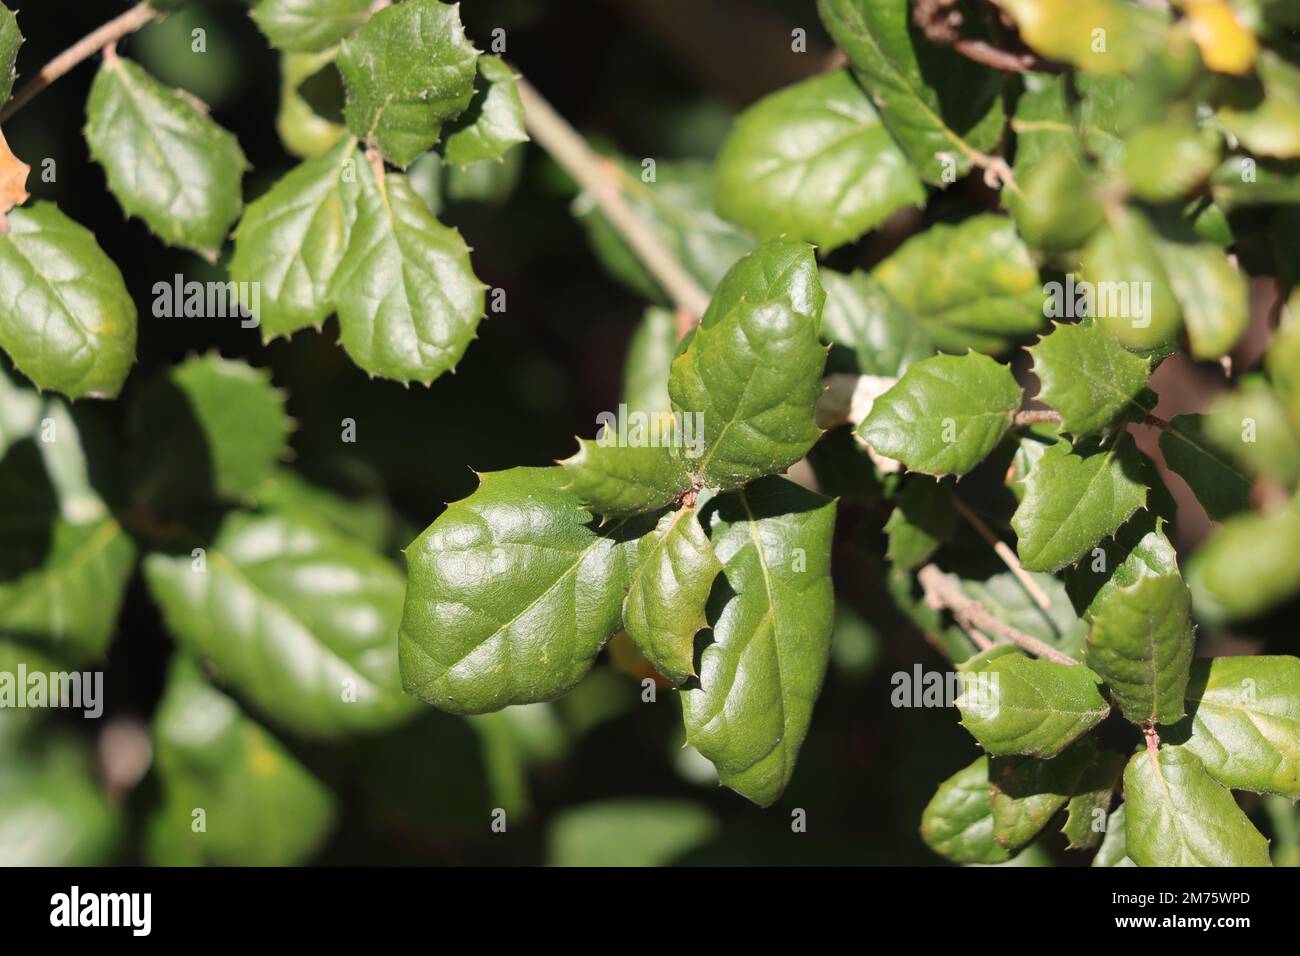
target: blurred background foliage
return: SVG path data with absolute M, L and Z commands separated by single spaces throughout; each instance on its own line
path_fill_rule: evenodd
M 208 685 L 174 649 L 138 574 L 130 585 L 104 668 L 107 704 L 99 722 L 64 713 L 0 712 L 0 863 L 607 864 L 925 864 L 939 862 L 921 843 L 917 824 L 936 783 L 970 759 L 970 743 L 951 710 L 892 708 L 890 675 L 915 665 L 945 671 L 947 659 L 895 611 L 886 596 L 883 524 L 889 508 L 862 491 L 867 469 L 849 441 L 831 439 L 815 453 L 818 478 L 829 494 L 853 487 L 853 506 L 841 509 L 834 565 L 839 600 L 831 669 L 792 786 L 767 812 L 716 786 L 711 765 L 683 745 L 675 692 L 660 687 L 655 703 L 642 702 L 639 664 L 617 639 L 580 687 L 560 700 L 462 720 L 423 707 L 399 729 L 326 744 L 268 732 L 234 699 Z M 368 379 L 336 345 L 337 324 L 263 346 L 258 332 L 227 319 L 155 318 L 149 308 L 158 281 L 225 279 L 223 267 L 156 242 L 139 220 L 126 221 L 89 157 L 81 130 L 93 65 L 83 65 L 5 126 L 10 145 L 35 169 L 29 189 L 89 228 L 121 268 L 140 311 L 139 360 L 120 402 L 75 405 L 82 441 L 123 446 L 132 399 L 158 373 L 199 351 L 244 357 L 288 391 L 296 470 L 349 501 L 356 523 L 399 565 L 401 545 L 476 484 L 472 473 L 561 459 L 619 399 L 627 344 L 655 288 L 599 220 L 580 205 L 572 215 L 573 185 L 538 149 L 524 148 L 503 172 L 445 175 L 434 160 L 411 174 L 445 222 L 459 227 L 474 250 L 474 269 L 489 286 L 507 290 L 507 308 L 487 318 L 460 366 L 427 389 Z M 831 47 L 810 0 L 464 0 L 461 16 L 481 46 L 495 26 L 507 29 L 507 57 L 591 140 L 630 158 L 653 157 L 683 199 L 672 215 L 710 215 L 708 167 L 737 110 L 766 93 L 824 69 Z M 246 202 L 298 162 L 290 150 L 328 129 L 333 91 L 308 60 L 282 64 L 238 1 L 196 3 L 126 39 L 121 49 L 165 82 L 193 92 L 237 136 L 253 167 L 243 181 Z M 102 0 L 9 0 L 27 37 L 18 62 L 22 77 L 125 6 Z M 997 198 L 974 175 L 828 260 L 839 269 L 869 266 L 923 225 L 997 207 Z M 160 768 L 172 768 L 237 827 L 186 845 L 165 822 L 200 802 L 159 784 Z M 1297 651 L 1295 639 L 1280 638 L 1294 605 L 1250 625 L 1275 653 Z M 1020 864 L 1074 863 L 1055 841 L 1022 853 Z M 1294 808 L 1269 806 L 1276 836 L 1298 842 Z M 727 226 L 725 267 L 750 240 Z M 794 28 L 807 30 L 807 52 L 791 52 Z M 356 443 L 340 441 L 342 419 L 356 421 Z M 205 30 L 206 52 L 191 50 L 195 29 Z M 806 833 L 791 828 L 795 810 L 806 811 Z M 53 182 L 38 175 L 46 158 L 56 162 Z M 708 273 L 706 247 L 687 261 Z M 506 833 L 491 829 L 497 809 L 506 811 Z M 151 725 L 151 753 L 138 749 Z

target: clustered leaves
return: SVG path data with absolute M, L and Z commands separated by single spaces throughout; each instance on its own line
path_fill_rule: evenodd
M 792 779 L 829 663 L 836 605 L 830 564 L 839 509 L 870 503 L 880 522 L 846 546 L 884 548 L 888 594 L 961 674 L 960 719 L 982 752 L 937 788 L 919 823 L 924 843 L 956 864 L 1006 863 L 1060 822 L 1069 849 L 1095 851 L 1094 865 L 1269 865 L 1270 846 L 1233 790 L 1300 799 L 1300 659 L 1282 654 L 1198 657 L 1198 627 L 1249 629 L 1300 595 L 1300 300 L 1295 207 L 1300 201 L 1300 71 L 1287 4 L 999 1 L 818 0 L 818 14 L 846 63 L 763 97 L 739 115 L 715 159 L 657 162 L 654 175 L 616 154 L 602 167 L 652 237 L 710 297 L 703 316 L 670 313 L 671 293 L 590 195 L 572 205 L 601 265 L 653 305 L 631 341 L 619 414 L 556 465 L 486 472 L 407 546 L 404 580 L 370 514 L 285 469 L 291 423 L 284 394 L 248 364 L 211 355 L 187 359 L 135 393 L 120 501 L 92 487 L 83 423 L 60 397 L 116 397 L 135 359 L 136 311 L 118 269 L 88 232 L 47 201 L 0 210 L 0 345 L 38 392 L 0 377 L 0 501 L 21 530 L 0 561 L 0 660 L 77 665 L 104 655 L 136 565 L 179 648 L 153 725 L 163 800 L 149 827 L 150 858 L 163 862 L 288 863 L 309 855 L 335 820 L 334 796 L 281 738 L 341 738 L 407 726 L 419 700 L 467 717 L 558 699 L 587 678 L 603 648 L 633 646 L 652 683 L 677 689 L 686 741 L 714 766 L 719 782 L 763 807 L 777 802 Z M 342 348 L 371 376 L 427 384 L 460 362 L 485 312 L 485 293 L 460 233 L 438 221 L 441 195 L 492 196 L 517 173 L 525 116 L 512 66 L 468 40 L 457 7 L 430 0 L 260 0 L 251 16 L 282 57 L 281 139 L 302 162 L 244 207 L 244 152 L 201 103 L 108 49 L 87 99 L 85 141 L 118 204 L 162 241 L 217 262 L 233 229 L 229 279 L 260 287 L 259 323 L 265 342 L 338 317 Z M 1154 374 L 1172 360 L 1230 377 L 1201 412 L 1158 418 Z M 191 840 L 185 816 L 200 794 L 212 812 L 257 816 L 267 832 Z M 1252 325 L 1250 277 L 1270 277 L 1279 291 L 1260 367 L 1242 346 Z M 0 103 L 9 97 L 20 36 L 14 15 L 0 6 Z M 79 812 L 78 842 L 101 847 L 110 828 L 92 792 Z M 1210 519 L 1206 541 L 1180 562 L 1186 507 Z M 888 222 L 904 237 L 885 254 L 848 248 Z M 333 80 L 344 91 L 338 123 L 309 101 Z M 80 800 L 82 778 L 58 764 L 36 772 Z M 968 55 L 971 41 L 1015 61 L 1003 71 Z M 956 26 L 927 19 L 952 6 L 964 12 Z M 1167 474 L 1193 493 L 1176 506 Z M 686 812 L 682 832 L 708 828 Z

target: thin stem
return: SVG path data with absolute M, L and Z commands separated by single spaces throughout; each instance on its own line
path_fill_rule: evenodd
M 968 630 L 973 628 L 1015 644 L 1040 658 L 1064 665 L 1078 665 L 1079 662 L 1044 642 L 998 619 L 979 603 L 969 597 L 942 571 L 935 564 L 928 564 L 919 571 L 918 578 L 932 606 L 951 611 L 958 623 Z
M 27 103 L 55 81 L 97 52 L 141 28 L 161 14 L 147 2 L 141 2 L 127 11 L 100 26 L 51 60 L 33 77 L 20 88 L 0 112 L 0 123 L 7 120 Z
M 1013 423 L 1016 427 L 1041 423 L 1047 423 L 1062 424 L 1062 419 L 1058 412 L 1048 409 L 1030 409 L 1017 412 Z
M 1013 574 L 1040 609 L 1050 614 L 1051 610 L 1051 601 L 1020 563 L 1014 551 L 991 530 L 988 525 L 965 504 L 958 495 L 954 494 L 951 497 L 956 510 L 993 549 L 998 556 Z
M 524 110 L 525 125 L 532 136 L 578 183 L 580 187 L 592 197 L 611 224 L 668 294 L 678 309 L 685 310 L 696 323 L 709 303 L 709 296 L 660 240 L 651 226 L 633 210 L 618 185 L 617 169 L 607 160 L 595 153 L 581 136 L 524 78 L 519 77 L 517 83 Z

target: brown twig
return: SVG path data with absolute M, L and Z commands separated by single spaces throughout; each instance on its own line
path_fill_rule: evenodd
M 1060 413 L 1050 409 L 1030 409 L 1020 411 L 1016 413 L 1013 424 L 1017 426 L 1022 426 L 1040 423 L 1047 423 L 1062 424 Z
M 142 2 L 91 32 L 48 62 L 40 71 L 20 88 L 0 112 L 0 123 L 5 121 L 51 84 L 97 52 L 115 43 L 123 37 L 138 30 L 161 14 L 147 2 Z
M 961 32 L 965 15 L 956 5 L 956 0 L 915 0 L 913 7 L 913 21 L 931 42 L 951 47 L 954 51 L 971 60 L 1004 72 L 1062 72 L 1063 66 L 1044 59 L 1026 48 L 1010 50 L 982 40 L 963 36 Z
M 1050 614 L 1051 601 L 1020 563 L 1014 551 L 991 530 L 988 525 L 965 504 L 958 495 L 953 494 L 952 499 L 955 509 L 993 549 L 998 556 L 1024 588 L 1040 609 Z
M 616 170 L 609 161 L 595 153 L 581 136 L 524 78 L 519 77 L 517 83 L 524 110 L 525 125 L 531 135 L 577 182 L 596 203 L 614 228 L 629 245 L 673 301 L 677 308 L 686 311 L 697 322 L 708 304 L 710 297 L 661 241 L 649 223 L 634 211 L 619 187 Z
M 976 629 L 1017 645 L 1040 658 L 1064 665 L 1078 665 L 1079 662 L 1039 639 L 1025 633 L 993 616 L 983 605 L 967 596 L 937 565 L 928 564 L 918 572 L 918 579 L 930 603 L 938 609 L 947 609 L 966 630 Z

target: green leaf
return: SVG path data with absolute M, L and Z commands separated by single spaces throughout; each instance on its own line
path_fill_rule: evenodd
M 484 161 L 499 161 L 512 146 L 528 141 L 523 118 L 523 106 L 516 87 L 514 74 L 502 59 L 496 56 L 484 55 L 476 61 L 480 86 L 464 113 L 451 125 L 442 154 L 447 162 L 459 166 Z
M 1285 408 L 1293 428 L 1300 432 L 1300 292 L 1293 291 L 1265 356 L 1265 367 L 1274 390 Z
M 1012 851 L 995 839 L 989 775 L 989 756 L 981 756 L 968 766 L 942 782 L 922 813 L 921 834 L 926 845 L 945 858 L 957 863 L 997 864 L 1011 859 Z
M 1130 435 L 1123 434 L 1107 449 L 1077 455 L 1062 441 L 1047 448 L 1024 480 L 1025 494 L 1010 522 L 1018 538 L 1017 552 L 1026 570 L 1054 572 L 1079 560 L 1104 539 L 1114 534 L 1137 510 L 1146 506 L 1148 461 L 1140 454 Z
M 1216 360 L 1232 351 L 1246 332 L 1250 318 L 1249 297 L 1246 279 L 1232 264 L 1221 249 L 1210 243 L 1184 243 L 1161 240 L 1156 243 L 1156 250 L 1165 268 L 1172 291 L 1180 306 L 1187 331 L 1192 356 L 1199 359 Z
M 1015 757 L 995 757 L 989 760 L 989 781 L 995 840 L 1013 852 L 1025 846 L 1035 838 L 1067 803 L 1078 788 L 1083 774 L 1092 766 L 1097 754 L 1092 738 L 1086 738 L 1051 760 Z
M 688 456 L 691 451 L 670 443 L 679 439 L 669 420 L 658 419 L 668 433 L 660 437 L 664 444 L 620 444 L 618 435 L 613 432 L 595 440 L 580 439 L 578 452 L 561 462 L 570 483 L 566 488 L 585 505 L 601 515 L 626 516 L 656 510 L 677 501 L 693 485 Z
M 1300 478 L 1300 436 L 1292 427 L 1286 410 L 1277 396 L 1258 376 L 1243 379 L 1237 389 L 1221 393 L 1212 403 L 1208 414 L 1202 421 L 1204 431 L 1214 446 L 1231 457 L 1245 473 L 1271 479 L 1288 487 Z
M 330 283 L 329 298 L 338 312 L 342 344 L 355 363 L 368 372 L 402 382 L 417 381 L 426 384 L 458 363 L 483 316 L 486 286 L 473 273 L 466 244 L 457 230 L 441 225 L 401 174 L 384 174 L 380 181 L 368 163 L 361 163 L 358 213 L 343 257 Z
M 297 516 L 235 512 L 225 518 L 214 539 L 198 554 L 150 554 L 143 563 L 147 582 L 168 629 L 190 654 L 213 663 L 220 678 L 278 724 L 304 736 L 330 738 L 391 726 L 409 717 L 411 702 L 400 696 L 396 650 L 392 638 L 398 627 L 402 588 L 402 576 L 387 560 L 323 524 Z
M 1220 157 L 1220 138 L 1213 130 L 1199 130 L 1191 123 L 1167 120 L 1143 126 L 1132 133 L 1125 142 L 1123 172 L 1130 189 L 1139 198 L 1153 203 L 1168 202 L 1185 197 L 1206 181 L 1217 167 Z
M 292 424 L 285 410 L 285 394 L 272 385 L 269 370 L 255 369 L 243 361 L 225 359 L 215 352 L 187 359 L 154 381 L 140 394 L 133 410 L 133 496 L 155 508 L 179 510 L 214 498 L 247 503 L 289 454 L 288 441 Z
M 1127 853 L 1138 866 L 1269 866 L 1268 841 L 1255 829 L 1228 791 L 1212 779 L 1194 754 L 1179 747 L 1162 746 L 1156 755 L 1146 752 L 1133 756 L 1124 773 L 1124 790 L 1127 809 L 1125 824 Z
M 1095 762 L 1086 768 L 1075 785 L 1067 806 L 1067 819 L 1062 828 L 1070 849 L 1085 849 L 1097 846 L 1109 829 L 1107 815 L 1126 762 L 1123 755 L 1111 752 L 1100 754 Z
M 1183 717 L 1183 699 L 1195 644 L 1188 589 L 1178 574 L 1144 575 L 1131 585 L 1116 587 L 1101 599 L 1094 614 L 1086 662 L 1107 683 L 1112 697 L 1128 720 L 1138 724 L 1169 724 Z
M 1027 350 L 1034 359 L 1033 371 L 1042 383 L 1038 398 L 1061 414 L 1063 430 L 1077 437 L 1101 434 L 1127 420 L 1147 383 L 1150 370 L 1149 361 L 1126 350 L 1113 338 L 1093 324 L 1056 325 L 1052 332 Z
M 908 311 L 943 351 L 962 352 L 969 348 L 990 352 L 1004 351 L 1015 341 L 1043 327 L 1043 294 L 1037 268 L 1009 218 L 982 213 L 955 225 L 935 225 L 914 236 L 873 269 L 871 275 L 895 301 Z
M 769 287 L 752 287 L 752 300 L 741 300 L 726 314 L 715 314 L 712 305 L 684 351 L 674 360 L 668 384 L 674 410 L 703 423 L 703 454 L 693 458 L 691 470 L 700 486 L 735 489 L 757 478 L 784 470 L 803 456 L 822 434 L 814 419 L 814 406 L 822 390 L 821 377 L 827 349 L 818 340 L 818 315 L 798 312 L 791 302 L 802 297 L 799 274 L 784 273 Z M 725 280 L 718 296 L 730 297 L 738 291 Z
M 632 542 L 640 531 L 621 520 L 599 527 L 577 497 L 564 489 L 568 477 L 561 468 L 517 468 L 483 475 L 475 493 L 453 504 L 406 549 L 409 579 L 399 641 L 403 686 L 410 693 L 453 713 L 483 713 L 510 705 L 555 699 L 582 680 L 605 641 L 619 628 L 623 598 L 635 558 Z
M 368 18 L 373 0 L 261 0 L 249 13 L 273 47 L 290 52 L 313 53 L 325 51 L 358 29 Z
M 1073 604 L 1091 620 L 1096 614 L 1102 602 L 1115 591 L 1129 587 L 1145 577 L 1179 576 L 1177 555 L 1167 536 L 1165 519 L 1147 512 L 1137 516 L 1120 529 L 1112 542 L 1099 546 L 1100 553 L 1066 571 L 1066 582 Z
M 714 580 L 722 568 L 692 506 L 663 515 L 653 531 L 645 535 L 638 544 L 638 559 L 623 606 L 623 622 L 628 634 L 652 666 L 676 686 L 695 675 L 694 642 L 696 633 L 707 626 L 706 605 Z
M 18 51 L 24 39 L 19 29 L 15 13 L 0 4 L 0 106 L 9 100 L 16 74 L 15 64 Z
M 323 116 L 304 98 L 301 87 L 323 69 L 333 69 L 335 51 L 329 50 L 318 54 L 299 54 L 287 53 L 280 56 L 279 106 L 276 116 L 276 131 L 286 151 L 295 156 L 308 159 L 320 156 L 347 134 L 346 128 L 333 117 Z
M 250 866 L 290 866 L 305 863 L 330 832 L 335 814 L 335 799 L 328 789 L 277 739 L 242 711 L 236 702 L 207 683 L 195 662 L 179 654 L 170 665 L 166 689 L 153 721 L 155 766 L 163 793 L 164 805 L 149 826 L 149 841 L 156 866 L 186 863 Z M 194 808 L 203 808 L 205 829 L 195 833 Z
M 887 558 L 895 565 L 910 569 L 920 567 L 937 551 L 940 545 L 950 540 L 956 529 L 956 511 L 953 505 L 951 491 L 946 485 L 921 478 L 912 478 L 905 483 L 885 527 L 888 538 Z
M 202 104 L 182 92 L 168 88 L 132 62 L 116 55 L 106 58 L 97 73 L 87 101 L 85 136 L 92 157 L 104 168 L 109 188 L 127 215 L 140 217 L 154 234 L 167 244 L 190 249 L 214 261 L 242 207 L 241 179 L 248 164 L 236 138 L 212 120 Z
M 1078 160 L 1067 151 L 1048 155 L 1031 164 L 1018 161 L 1015 172 L 1020 190 L 1014 192 L 1007 190 L 1003 198 L 1013 211 L 1019 232 L 1032 246 L 1050 251 L 1063 252 L 1081 247 L 1104 220 L 1104 211 L 1097 189 L 1081 167 Z M 1027 167 L 1022 176 L 1021 165 Z
M 675 316 L 670 310 L 656 307 L 646 309 L 629 342 L 623 372 L 622 399 L 630 411 L 640 411 L 653 414 L 671 411 L 671 401 L 666 387 L 677 342 Z
M 319 327 L 334 309 L 328 296 L 331 281 L 344 256 L 358 213 L 358 165 L 361 160 L 354 138 L 344 137 L 325 153 L 298 166 L 276 182 L 269 191 L 250 204 L 235 233 L 235 246 L 228 268 L 235 283 L 258 283 L 257 316 L 264 341 L 310 326 Z
M 1100 692 L 1098 676 L 1085 667 L 1032 659 L 1020 654 L 1007 654 L 991 661 L 977 672 L 978 682 L 965 687 L 956 703 L 962 714 L 962 724 L 990 754 L 997 756 L 1018 754 L 1045 758 L 1053 757 L 1107 716 L 1110 709 Z
M 874 401 L 858 432 L 877 453 L 902 462 L 909 470 L 936 476 L 948 474 L 963 475 L 977 466 L 998 444 L 1012 423 L 1021 401 L 1021 391 L 1009 368 L 984 355 L 972 352 L 962 356 L 938 355 L 911 366 L 894 386 Z
M 1170 422 L 1170 427 L 1160 433 L 1159 446 L 1169 468 L 1183 478 L 1213 520 L 1221 521 L 1233 514 L 1248 509 L 1250 484 L 1233 464 L 1213 446 L 1206 433 L 1203 415 L 1177 415 Z
M 1251 152 L 1259 155 L 1286 158 L 1300 157 L 1300 69 L 1280 54 L 1268 49 L 1262 49 L 1256 61 L 1257 80 L 1245 81 L 1227 91 L 1226 102 L 1217 113 L 1217 120 Z
M 752 236 L 715 213 L 715 177 L 711 163 L 690 160 L 655 162 L 653 179 L 647 181 L 648 171 L 623 157 L 609 157 L 619 188 L 636 214 L 650 225 L 659 240 L 706 291 L 715 289 L 731 267 L 758 245 Z M 602 213 L 592 197 L 583 192 L 572 203 L 572 213 L 583 225 L 596 256 L 612 275 L 643 296 L 666 306 L 672 300 Z M 803 248 L 802 244 L 790 243 L 790 247 Z
M 755 305 L 776 301 L 785 303 L 796 313 L 817 318 L 821 316 L 827 298 L 820 282 L 819 271 L 812 247 L 805 243 L 791 240 L 772 240 L 734 262 L 718 282 L 713 296 L 700 322 L 702 328 L 713 326 L 744 303 Z M 678 350 L 683 350 L 687 343 L 685 339 Z
M 688 742 L 716 766 L 721 782 L 762 807 L 770 805 L 781 795 L 792 776 L 828 663 L 834 604 L 829 570 L 835 503 L 777 476 L 712 500 L 702 515 L 728 587 L 717 589 L 709 610 L 712 638 L 700 657 L 699 686 L 682 691 L 683 710 Z
M 821 327 L 823 338 L 852 350 L 856 365 L 851 370 L 858 374 L 897 377 L 909 366 L 934 354 L 935 349 L 924 327 L 886 293 L 880 283 L 859 270 L 847 275 L 823 268 L 819 276 L 826 294 Z
M 845 69 L 810 78 L 768 95 L 742 113 L 717 157 L 718 213 L 750 230 L 762 240 L 784 236 L 809 241 L 828 251 L 864 235 L 900 207 L 920 205 L 927 198 L 924 186 L 883 125 L 871 101 Z
M 968 171 L 978 152 L 991 150 L 1000 138 L 1004 117 L 1000 94 L 1001 78 L 992 70 L 974 63 L 948 48 L 929 43 L 911 24 L 911 8 L 907 0 L 819 0 L 818 9 L 822 20 L 837 45 L 842 48 L 889 129 L 926 182 L 942 186 Z
M 1126 804 L 1121 804 L 1110 815 L 1106 823 L 1106 831 L 1096 855 L 1091 863 L 1092 867 L 1131 867 L 1137 865 L 1127 856 L 1126 825 Z
M 121 836 L 121 820 L 95 778 L 92 756 L 71 739 L 41 734 L 30 740 L 21 736 L 9 742 L 0 731 L 0 867 L 102 866 L 111 863 Z M 0 724 L 19 720 L 14 713 L 0 713 Z
M 1187 576 L 1198 617 L 1216 623 L 1254 616 L 1275 607 L 1300 592 L 1300 516 L 1291 507 L 1267 513 L 1245 513 L 1231 517 L 1194 552 L 1188 563 Z
M 466 37 L 457 5 L 448 5 L 432 0 L 410 0 L 376 11 L 361 30 L 341 44 L 337 62 L 347 90 L 345 117 L 349 129 L 362 140 L 373 140 L 386 158 L 402 169 L 437 143 L 443 123 L 455 118 L 471 104 L 474 90 L 478 52 Z
M 1083 279 L 1091 284 L 1091 302 L 1085 305 L 1098 324 L 1130 350 L 1145 351 L 1162 348 L 1174 341 L 1183 327 L 1182 313 L 1164 264 L 1157 251 L 1156 233 L 1141 212 L 1126 209 L 1114 213 L 1096 232 L 1082 251 L 1080 263 Z
M 1195 660 L 1192 665 L 1191 678 L 1187 691 L 1188 718 L 1165 735 L 1195 755 L 1212 778 L 1229 788 L 1282 794 L 1293 799 L 1300 798 L 1300 659 L 1290 656 L 1245 656 Z
M 720 829 L 718 822 L 702 805 L 689 801 L 620 799 L 582 805 L 568 809 L 555 817 L 548 830 L 548 865 L 555 866 L 599 867 L 660 866 L 671 865 L 685 854 L 709 841 Z
M 16 367 L 40 388 L 56 390 L 72 398 L 84 396 L 112 398 L 117 396 L 135 359 L 137 314 L 118 268 L 97 243 L 92 233 L 68 218 L 51 203 L 39 202 L 8 212 L 9 233 L 0 236 L 0 345 L 8 352 Z

